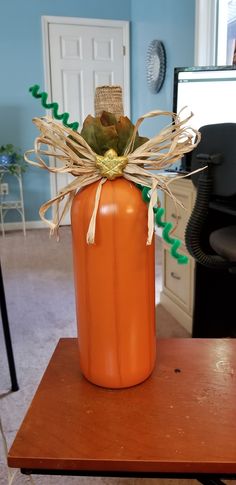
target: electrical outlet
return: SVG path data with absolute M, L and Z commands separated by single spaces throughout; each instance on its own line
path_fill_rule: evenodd
M 0 184 L 0 191 L 1 195 L 7 195 L 9 194 L 9 190 L 8 183 L 4 183 Z

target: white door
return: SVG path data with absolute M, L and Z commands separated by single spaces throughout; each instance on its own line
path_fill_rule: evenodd
M 79 121 L 79 132 L 85 117 L 89 114 L 94 114 L 94 96 L 96 87 L 103 85 L 119 85 L 123 88 L 124 106 L 125 115 L 130 116 L 129 95 L 129 22 L 104 20 L 52 17 L 43 17 L 44 45 L 45 58 L 46 90 L 51 94 L 51 100 L 58 102 L 59 106 L 59 113 L 67 112 L 71 115 L 68 122 Z M 52 196 L 71 181 L 70 176 L 62 173 L 52 180 Z M 71 221 L 69 217 L 63 221 L 67 224 Z

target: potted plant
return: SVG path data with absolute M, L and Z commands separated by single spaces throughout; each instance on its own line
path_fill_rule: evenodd
M 4 145 L 0 145 L 0 166 L 5 167 L 12 173 L 15 173 L 18 169 L 19 165 L 20 167 L 22 172 L 24 172 L 27 165 L 23 164 L 22 165 L 23 158 L 21 154 L 19 149 L 18 149 L 12 144 L 8 144 Z

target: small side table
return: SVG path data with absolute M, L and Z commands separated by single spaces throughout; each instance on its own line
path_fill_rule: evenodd
M 221 483 L 213 480 L 223 477 L 232 478 L 236 476 L 236 339 L 159 339 L 157 343 L 157 360 L 156 367 L 151 377 L 141 384 L 131 388 L 120 390 L 103 389 L 88 382 L 82 375 L 79 368 L 78 349 L 77 339 L 67 339 L 60 340 L 8 455 L 8 463 L 10 467 L 21 468 L 23 473 L 65 475 L 163 477 L 196 478 L 203 483 Z
M 2 235 L 5 236 L 4 222 L 5 216 L 8 211 L 13 209 L 18 211 L 21 217 L 22 221 L 22 226 L 24 237 L 26 234 L 25 216 L 24 205 L 23 191 L 22 180 L 22 170 L 20 165 L 14 163 L 14 172 L 12 173 L 7 166 L 0 166 L 0 184 L 2 184 L 4 178 L 7 174 L 16 178 L 18 183 L 19 189 L 19 196 L 17 200 L 9 200 L 5 198 L 5 195 L 0 194 L 0 219 Z

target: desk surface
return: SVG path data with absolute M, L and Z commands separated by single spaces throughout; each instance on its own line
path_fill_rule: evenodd
M 25 418 L 10 450 L 8 458 L 9 466 L 29 469 L 62 470 L 84 470 L 110 472 L 206 473 L 236 474 L 236 339 L 165 339 L 157 341 L 157 364 L 152 376 L 142 384 L 125 390 L 106 390 L 89 383 L 82 376 L 79 369 L 77 344 L 76 339 L 61 339 L 58 344 Z

